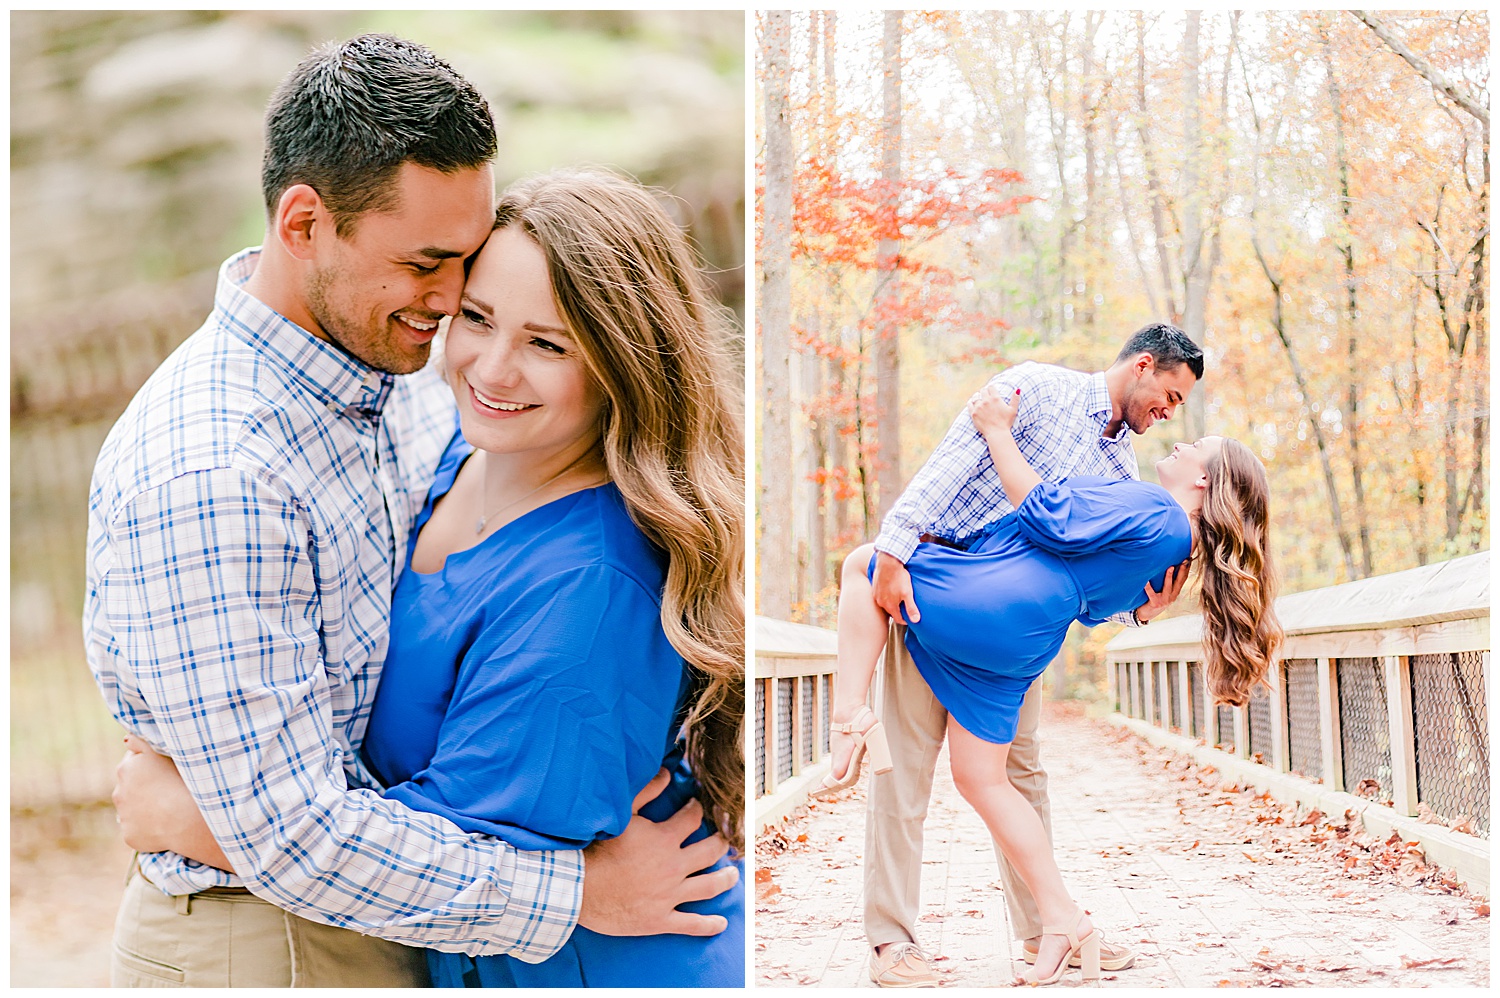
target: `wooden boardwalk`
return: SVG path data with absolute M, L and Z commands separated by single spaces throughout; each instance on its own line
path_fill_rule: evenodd
M 1485 900 L 1446 892 L 1437 873 L 1397 859 L 1401 848 L 1350 849 L 1348 835 L 1239 788 L 1221 786 L 1217 775 L 1081 713 L 1050 705 L 1043 727 L 1043 756 L 1051 778 L 1054 836 L 1060 865 L 1071 888 L 1111 937 L 1128 941 L 1140 954 L 1135 968 L 1104 976 L 1104 987 L 1369 986 L 1487 987 L 1489 980 L 1489 916 Z M 817 802 L 757 845 L 755 984 L 760 987 L 870 987 L 860 905 L 865 800 L 862 784 L 832 802 Z M 988 834 L 955 790 L 941 757 L 926 833 L 919 943 L 932 955 L 943 986 L 1005 987 L 1020 970 Z

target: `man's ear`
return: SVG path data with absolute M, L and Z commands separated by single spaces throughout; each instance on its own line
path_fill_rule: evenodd
M 326 226 L 331 230 L 332 219 L 316 191 L 308 184 L 296 184 L 287 188 L 280 197 L 272 223 L 272 232 L 290 256 L 299 260 L 311 260 L 314 254 L 314 237 L 324 234 L 319 230 Z
M 1148 372 L 1154 371 L 1156 366 L 1154 356 L 1148 352 L 1142 352 L 1136 356 L 1133 367 L 1138 376 Z

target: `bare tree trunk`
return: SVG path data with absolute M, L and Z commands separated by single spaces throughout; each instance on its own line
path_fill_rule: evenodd
M 1138 114 L 1137 125 L 1150 200 L 1157 258 L 1159 264 L 1163 295 L 1168 311 L 1165 319 L 1175 324 L 1182 322 L 1182 310 L 1178 307 L 1167 242 L 1169 230 L 1165 197 L 1155 166 L 1147 123 L 1149 114 L 1147 104 L 1145 35 L 1144 14 L 1136 12 L 1138 43 L 1137 53 L 1138 65 Z
M 1259 165 L 1262 152 L 1262 123 L 1251 99 L 1250 110 L 1256 137 L 1252 165 L 1251 244 L 1256 257 L 1271 288 L 1273 303 L 1271 322 L 1283 346 L 1312 429 L 1329 499 L 1331 517 L 1340 546 L 1347 579 L 1353 579 L 1355 570 L 1351 540 L 1344 526 L 1336 481 L 1318 416 L 1312 412 L 1311 398 L 1306 379 L 1286 329 L 1283 305 L 1283 280 L 1274 273 L 1262 249 L 1257 228 L 1257 212 L 1259 205 Z
M 1414 464 L 1415 476 L 1415 499 L 1417 507 L 1417 529 L 1414 537 L 1418 564 L 1426 565 L 1429 557 L 1425 519 L 1425 507 L 1427 495 L 1426 462 L 1417 460 Z M 1411 363 L 1412 391 L 1411 418 L 1413 422 L 1420 418 L 1422 411 L 1422 383 L 1419 362 L 1420 354 L 1418 336 L 1418 297 L 1415 291 L 1412 295 L 1411 334 Z
M 1355 518 L 1360 546 L 1362 578 L 1374 574 L 1368 516 L 1363 484 L 1363 465 L 1359 448 L 1359 385 L 1361 376 L 1357 351 L 1359 323 L 1351 215 L 1352 205 L 1342 109 L 1331 46 L 1325 26 L 1320 23 L 1319 31 L 1327 74 L 1328 90 L 1334 125 L 1335 155 L 1338 173 L 1342 230 L 1336 244 L 1344 263 L 1345 307 L 1347 319 L 1347 416 L 1345 430 L 1349 443 Z
M 1182 164 L 1182 238 L 1180 267 L 1184 283 L 1183 331 L 1197 344 L 1203 345 L 1209 277 L 1204 242 L 1203 207 L 1201 168 L 1202 129 L 1201 124 L 1201 89 L 1198 68 L 1200 11 L 1186 11 L 1182 56 L 1183 80 L 1184 145 Z M 1186 407 L 1187 437 L 1194 440 L 1203 435 L 1205 391 L 1191 393 Z
M 1252 247 L 1272 290 L 1273 304 L 1272 324 L 1284 348 L 1313 431 L 1330 503 L 1330 510 L 1334 528 L 1340 544 L 1347 579 L 1356 579 L 1352 545 L 1343 521 L 1337 486 L 1327 446 L 1317 414 L 1311 411 L 1311 398 L 1304 373 L 1297 358 L 1285 326 L 1282 304 L 1282 281 L 1273 273 L 1260 247 L 1258 235 L 1252 235 Z
M 1082 326 L 1090 336 L 1094 332 L 1096 307 L 1095 298 L 1103 286 L 1101 278 L 1103 251 L 1103 212 L 1100 203 L 1098 176 L 1098 125 L 1100 86 L 1096 74 L 1094 50 L 1097 32 L 1103 17 L 1102 12 L 1088 11 L 1085 15 L 1081 92 L 1085 169 L 1085 191 L 1082 262 L 1084 291 L 1080 303 Z
M 878 509 L 882 518 L 895 502 L 904 484 L 900 464 L 900 324 L 892 316 L 900 294 L 898 265 L 899 243 L 894 239 L 880 239 L 876 255 L 877 285 L 875 305 L 875 357 L 878 431 L 877 473 Z M 890 198 L 895 200 L 901 179 L 902 123 L 901 98 L 901 71 L 902 11 L 885 11 L 882 60 L 884 74 L 881 143 L 882 161 L 881 174 Z
M 1474 257 L 1468 290 L 1463 307 L 1464 325 L 1473 331 L 1477 369 L 1482 373 L 1476 380 L 1474 410 L 1471 425 L 1473 452 L 1472 465 L 1464 505 L 1477 511 L 1485 506 L 1485 460 L 1488 450 L 1488 409 L 1487 382 L 1483 372 L 1489 370 L 1487 339 L 1487 314 L 1485 305 L 1486 257 L 1488 230 L 1489 140 L 1488 124 L 1486 120 L 1483 129 L 1483 176 L 1478 198 L 1478 217 L 1483 228 L 1471 251 Z M 1477 550 L 1485 540 L 1481 521 L 1476 517 L 1472 546 Z
M 816 596 L 825 586 L 826 570 L 823 501 L 823 473 L 826 466 L 826 449 L 822 423 L 827 420 L 822 414 L 822 360 L 817 351 L 817 344 L 823 337 L 820 311 L 815 295 L 810 293 L 801 325 L 807 336 L 799 356 L 801 406 L 807 422 L 798 442 L 799 460 L 795 484 L 801 495 L 798 535 L 798 603 L 805 608 L 804 619 L 813 624 L 820 622 Z M 822 33 L 819 11 L 810 11 L 808 22 L 808 89 L 811 105 L 809 154 L 815 158 L 823 154 L 823 115 L 819 68 Z
M 1137 236 L 1131 208 L 1131 201 L 1125 185 L 1125 172 L 1121 159 L 1120 146 L 1114 116 L 1109 115 L 1108 124 L 1112 156 L 1119 190 L 1121 211 L 1125 224 L 1132 255 L 1146 293 L 1152 316 L 1157 317 L 1164 315 L 1159 298 L 1141 253 L 1140 240 Z
M 764 25 L 765 104 L 764 115 L 766 134 L 761 279 L 757 313 L 762 351 L 762 416 L 759 568 L 758 613 L 780 619 L 790 617 L 793 580 L 790 543 L 767 524 L 786 523 L 792 514 L 790 411 L 790 264 L 792 221 L 792 176 L 793 154 L 789 114 L 790 14 L 786 11 L 768 11 Z
M 836 45 L 837 11 L 829 10 L 824 12 L 823 62 L 825 69 L 823 77 L 824 97 L 822 106 L 825 115 L 822 131 L 823 154 L 832 166 L 837 164 L 839 148 L 838 137 L 835 131 L 837 119 L 837 100 Z M 830 416 L 825 422 L 826 448 L 829 467 L 844 469 L 846 475 L 850 464 L 848 442 L 839 419 Z M 848 531 L 848 500 L 838 497 L 835 482 L 830 488 L 827 500 L 830 515 L 825 525 L 828 537 L 840 538 Z M 841 351 L 837 351 L 828 361 L 828 378 L 833 398 L 844 398 L 846 390 L 846 370 Z M 839 346 L 845 345 L 845 329 L 835 314 L 831 335 Z

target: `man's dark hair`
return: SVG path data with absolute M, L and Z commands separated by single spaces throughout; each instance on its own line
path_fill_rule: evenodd
M 364 34 L 342 43 L 329 43 L 316 49 L 282 82 L 269 103 L 266 122 L 267 140 L 262 172 L 263 193 L 270 216 L 288 187 L 302 182 L 316 190 L 333 217 L 338 235 L 346 238 L 361 213 L 395 208 L 394 180 L 405 161 L 447 173 L 484 166 L 498 151 L 495 129 L 488 105 L 476 88 L 422 45 L 385 34 Z
M 1204 366 L 1203 351 L 1181 329 L 1168 323 L 1150 323 L 1134 333 L 1126 343 L 1117 357 L 1116 362 L 1123 361 L 1142 352 L 1150 353 L 1154 359 L 1157 370 L 1172 371 L 1185 362 L 1196 379 L 1202 380 Z

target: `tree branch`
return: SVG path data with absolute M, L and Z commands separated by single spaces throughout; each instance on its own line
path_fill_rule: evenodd
M 1368 11 L 1354 10 L 1349 12 L 1368 27 L 1396 54 L 1406 61 L 1436 89 L 1448 97 L 1481 122 L 1487 129 L 1489 121 L 1487 110 L 1457 84 L 1450 81 L 1422 58 L 1411 51 Z

